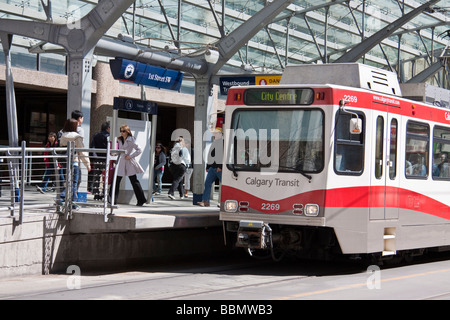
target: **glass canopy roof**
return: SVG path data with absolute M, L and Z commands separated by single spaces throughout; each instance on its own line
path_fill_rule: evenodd
M 287 64 L 331 63 L 360 42 L 427 1 L 423 0 L 296 0 L 266 28 L 261 30 L 228 61 L 227 65 L 267 73 L 281 73 Z M 189 55 L 199 50 L 203 50 L 234 30 L 265 6 L 266 0 L 136 0 L 135 5 L 130 7 L 109 31 L 106 36 L 116 38 L 120 34 L 128 35 L 151 50 L 176 50 L 183 55 Z M 428 10 L 408 22 L 391 36 L 370 50 L 359 62 L 398 72 L 398 65 L 402 71 L 398 73 L 402 81 L 406 81 L 431 65 L 450 42 L 450 0 L 440 0 Z M 40 0 L 0 0 L 0 19 L 21 19 L 45 21 L 47 18 Z M 87 14 L 97 4 L 98 0 L 51 0 L 53 21 L 57 23 L 65 23 L 76 20 Z M 14 39 L 16 45 L 27 47 L 38 42 L 34 40 L 26 40 L 18 37 Z M 430 80 L 436 85 L 443 85 L 437 76 Z M 50 0 L 43 0 L 44 4 Z M 448 87 L 448 76 L 446 81 Z

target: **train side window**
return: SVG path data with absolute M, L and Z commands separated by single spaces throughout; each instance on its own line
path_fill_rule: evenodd
M 450 147 L 450 128 L 440 127 L 436 126 L 433 131 L 433 156 L 432 175 L 433 179 L 438 180 L 450 180 L 450 167 L 449 163 Z
M 406 147 L 405 170 L 405 178 L 427 179 L 429 166 L 428 160 L 429 158 L 429 147 L 430 129 L 428 125 L 412 121 L 407 122 Z
M 335 128 L 335 145 L 334 168 L 335 172 L 340 175 L 361 175 L 363 172 L 364 154 L 365 140 L 364 142 L 365 122 L 364 114 L 359 112 L 355 112 L 362 121 L 362 129 L 360 133 L 356 134 L 351 133 L 349 129 L 350 127 L 350 122 L 352 118 L 356 118 L 356 115 L 339 110 L 336 115 Z
M 397 141 L 398 123 L 397 119 L 393 119 L 391 120 L 390 133 L 390 147 L 389 162 L 390 160 L 389 169 L 389 176 L 391 180 L 395 179 L 397 175 Z
M 382 116 L 378 116 L 376 126 L 376 136 L 375 157 L 375 176 L 378 180 L 382 177 L 383 173 L 383 164 L 384 154 L 383 150 L 384 150 L 383 146 L 384 136 L 384 119 Z

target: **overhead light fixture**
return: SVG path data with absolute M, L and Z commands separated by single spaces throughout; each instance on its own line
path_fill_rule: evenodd
M 220 56 L 218 51 L 210 48 L 207 48 L 205 52 L 205 59 L 208 63 L 215 64 L 218 62 Z

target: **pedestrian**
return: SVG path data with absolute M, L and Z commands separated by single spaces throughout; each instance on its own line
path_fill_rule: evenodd
M 101 193 L 100 191 L 100 181 L 102 176 L 102 172 L 106 169 L 106 152 L 94 152 L 91 154 L 92 158 L 91 165 L 92 169 L 90 173 L 92 178 L 91 183 L 91 191 L 94 196 L 94 200 L 101 200 L 104 196 L 105 184 Z M 90 148 L 100 149 L 104 149 L 106 151 L 108 144 L 108 139 L 110 135 L 110 122 L 104 122 L 101 127 L 101 131 L 96 133 L 93 137 Z
M 55 177 L 55 169 L 54 160 L 51 158 L 45 157 L 44 162 L 46 169 L 43 176 L 43 180 L 40 185 L 36 187 L 39 192 L 43 194 L 46 192 L 47 188 L 49 182 L 51 177 Z M 57 136 L 55 132 L 50 132 L 47 139 L 47 144 L 46 142 L 45 148 L 54 148 L 58 147 L 58 145 Z M 47 156 L 51 154 L 48 150 L 43 154 Z
M 84 140 L 84 130 L 81 125 L 84 121 L 84 117 L 83 113 L 79 110 L 75 110 L 71 113 L 71 117 L 77 121 L 77 132 Z
M 223 137 L 221 128 L 216 128 L 213 133 L 213 143 L 211 147 L 208 159 L 207 168 L 207 175 L 205 179 L 204 187 L 204 191 L 202 197 L 202 201 L 196 204 L 203 207 L 210 207 L 210 198 L 211 194 L 212 186 L 218 178 L 221 183 L 222 173 L 222 166 L 223 158 L 222 160 L 223 150 Z
M 186 171 L 186 164 L 190 162 L 190 156 L 185 144 L 183 137 L 179 137 L 176 142 L 170 154 L 171 158 L 170 163 L 171 163 L 170 167 L 173 177 L 173 181 L 169 191 L 168 196 L 171 199 L 175 199 L 174 193 L 177 189 L 180 195 L 180 199 L 184 197 L 184 186 L 182 182 L 184 176 Z
M 121 154 L 118 166 L 116 166 L 117 174 L 115 189 L 115 199 L 117 199 L 119 194 L 119 189 L 122 178 L 126 176 L 129 177 L 131 183 L 137 200 L 137 206 L 143 206 L 147 201 L 139 181 L 136 175 L 144 172 L 144 170 L 136 159 L 142 152 L 142 150 L 136 142 L 128 125 L 122 125 L 120 128 L 120 135 L 118 138 L 118 150 L 125 150 L 125 154 Z
M 83 139 L 83 144 L 84 142 L 85 135 L 84 130 L 81 125 L 84 121 L 84 117 L 83 113 L 79 110 L 75 110 L 71 112 L 71 117 L 77 121 L 77 131 L 76 131 Z M 82 178 L 82 177 L 81 173 L 79 176 L 78 187 L 80 186 Z
M 62 131 L 62 135 L 60 139 L 60 146 L 67 146 L 70 142 L 74 142 L 74 147 L 80 149 L 84 148 L 83 137 L 77 132 L 78 122 L 72 118 L 67 120 Z M 73 175 L 72 182 L 73 180 L 72 191 L 72 201 L 77 203 L 78 199 L 78 185 L 80 180 L 79 178 L 80 174 L 79 161 L 81 160 L 89 172 L 91 170 L 89 157 L 87 153 L 79 151 L 76 151 L 72 162 L 73 170 Z M 65 190 L 63 190 L 60 195 L 61 200 L 65 198 Z M 66 165 L 64 169 L 67 171 Z M 78 208 L 75 205 L 74 208 Z
M 154 173 L 153 194 L 155 194 L 160 195 L 162 191 L 162 178 L 164 174 L 165 166 L 167 159 L 166 155 L 167 151 L 165 147 L 160 143 L 158 143 L 155 148 L 155 154 Z M 158 186 L 155 186 L 157 182 Z
M 185 199 L 189 198 L 189 197 L 188 193 L 191 188 L 191 178 L 193 171 L 193 156 L 194 154 L 192 146 L 190 149 L 191 150 L 190 155 L 190 159 L 189 163 L 186 164 L 186 171 L 184 177 L 185 188 L 184 197 Z M 186 147 L 189 151 L 189 144 L 188 142 Z

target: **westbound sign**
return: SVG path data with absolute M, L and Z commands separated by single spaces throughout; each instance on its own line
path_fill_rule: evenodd
M 114 78 L 117 80 L 134 83 L 140 85 L 150 86 L 165 89 L 178 91 L 181 87 L 183 76 L 181 72 L 145 64 L 134 61 L 121 58 L 117 58 L 110 61 L 110 68 Z
M 260 75 L 256 76 L 243 76 L 221 77 L 220 80 L 220 87 L 222 95 L 227 95 L 229 89 L 233 86 L 238 86 L 261 85 L 278 85 L 281 79 L 281 75 Z
M 115 97 L 114 100 L 113 110 L 120 110 L 136 112 L 152 114 L 153 115 L 157 115 L 158 111 L 158 107 L 156 103 L 155 102 L 145 101 L 133 99 L 123 98 L 119 98 Z

